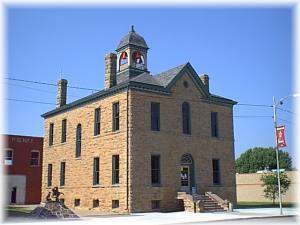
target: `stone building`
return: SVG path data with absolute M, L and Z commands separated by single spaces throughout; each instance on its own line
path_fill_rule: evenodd
M 42 197 L 54 186 L 58 186 L 64 194 L 64 203 L 71 208 L 97 210 L 102 213 L 117 213 L 179 210 L 182 206 L 177 197 L 177 192 L 202 193 L 211 192 L 236 204 L 236 196 L 234 161 L 233 106 L 235 101 L 211 94 L 209 90 L 209 78 L 206 74 L 199 77 L 189 62 L 153 76 L 147 69 L 147 55 L 148 47 L 145 41 L 133 28 L 120 42 L 115 53 L 110 53 L 105 56 L 105 89 L 73 102 L 66 104 L 67 88 L 67 81 L 63 79 L 58 82 L 57 108 L 42 115 L 45 120 L 44 155 L 43 166 Z

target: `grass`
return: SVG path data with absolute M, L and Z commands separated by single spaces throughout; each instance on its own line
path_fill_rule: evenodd
M 279 203 L 272 204 L 271 202 L 238 202 L 237 204 L 237 208 L 241 209 L 246 208 L 275 208 L 279 207 Z M 282 206 L 285 207 L 296 207 L 296 204 L 294 203 L 289 203 L 285 202 L 287 203 L 282 203 Z
M 15 216 L 20 217 L 28 216 L 32 210 L 26 207 L 16 207 L 8 206 L 5 211 L 5 212 L 9 218 L 10 216 L 17 217 Z

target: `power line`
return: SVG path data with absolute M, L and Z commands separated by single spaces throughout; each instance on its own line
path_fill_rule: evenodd
M 282 111 L 287 112 L 291 114 L 295 114 L 296 116 L 296 113 L 286 109 L 282 108 L 276 108 Z
M 271 109 L 272 105 L 258 104 L 253 104 L 241 103 L 237 103 L 238 106 L 246 106 L 261 107 L 270 107 Z
M 43 104 L 52 105 L 56 105 L 53 103 L 46 102 L 36 101 L 28 100 L 20 99 L 8 98 L 5 100 L 14 101 L 21 102 L 34 103 Z
M 5 77 L 4 79 L 9 80 L 22 82 L 31 83 L 44 85 L 51 86 L 57 86 L 57 84 L 44 82 L 36 81 L 22 79 L 12 78 Z M 67 87 L 75 89 L 85 90 L 92 91 L 99 91 L 98 89 L 86 88 L 85 87 L 71 86 L 68 85 Z

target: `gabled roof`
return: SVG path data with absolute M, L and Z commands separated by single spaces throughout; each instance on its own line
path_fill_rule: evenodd
M 171 95 L 171 87 L 186 73 L 195 83 L 199 91 L 203 94 L 204 98 L 202 100 L 218 104 L 233 105 L 238 103 L 234 101 L 220 96 L 214 95 L 208 92 L 198 75 L 189 62 L 181 65 L 163 72 L 156 75 L 152 75 L 148 72 L 145 72 L 122 83 L 118 84 L 112 88 L 103 90 L 85 97 L 43 114 L 42 117 L 46 118 L 47 117 L 64 111 L 69 110 L 74 107 L 77 107 L 82 105 L 114 94 L 118 92 L 123 91 L 130 88 L 145 91 L 155 92 L 160 94 L 164 94 Z

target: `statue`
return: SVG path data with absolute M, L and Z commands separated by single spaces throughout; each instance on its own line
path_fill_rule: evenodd
M 58 189 L 58 187 L 54 187 L 52 190 L 52 192 L 48 192 L 47 196 L 46 197 L 46 202 L 59 202 L 60 200 L 59 198 L 62 193 L 64 196 L 64 193 L 60 192 Z

